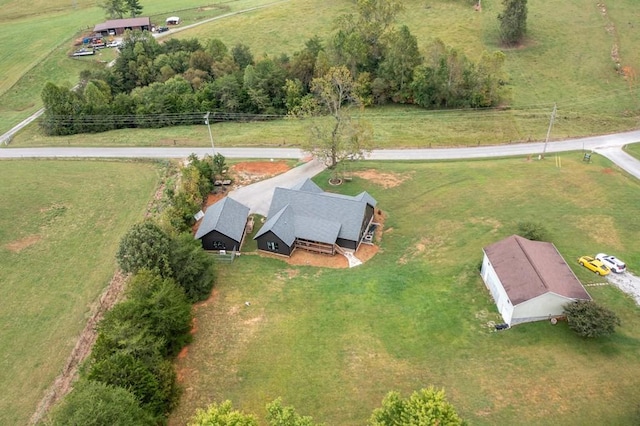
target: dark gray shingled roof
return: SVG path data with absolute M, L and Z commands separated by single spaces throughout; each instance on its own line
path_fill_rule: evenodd
M 310 179 L 308 178 L 304 180 L 293 186 L 291 189 L 295 190 L 299 190 L 309 192 L 321 193 L 324 192 L 321 188 Z
M 98 32 L 106 30 L 118 28 L 137 27 L 150 26 L 151 25 L 149 17 L 139 17 L 137 18 L 130 18 L 111 20 L 105 21 L 104 23 L 98 24 L 94 27 L 94 32 Z
M 295 240 L 296 237 L 295 232 L 295 221 L 293 209 L 289 206 L 285 206 L 273 215 L 269 215 L 267 220 L 255 236 L 254 239 L 255 239 L 267 232 L 271 231 L 279 237 L 283 242 L 289 246 L 291 246 Z
M 239 242 L 242 238 L 250 209 L 242 204 L 228 197 L 226 197 L 207 208 L 205 214 L 195 235 L 196 240 L 215 230 Z
M 573 299 L 591 300 L 590 296 L 564 260 L 553 244 L 549 242 L 532 241 L 517 235 L 513 235 L 503 240 L 483 248 L 486 254 L 514 306 L 543 294 L 550 292 Z
M 297 237 L 320 242 L 335 243 L 337 238 L 357 241 L 360 235 L 361 227 L 365 216 L 367 203 L 375 207 L 376 203 L 375 199 L 365 192 L 354 197 L 345 195 L 328 193 L 321 191 L 317 192 L 316 188 L 321 189 L 314 183 L 308 180 L 295 186 L 291 189 L 283 188 L 275 188 L 274 193 L 268 214 L 268 220 L 255 238 L 270 230 L 280 237 L 284 241 L 292 241 Z M 292 216 L 284 216 L 281 212 L 286 207 L 290 207 Z M 287 221 L 286 225 L 276 226 L 278 222 L 283 220 Z

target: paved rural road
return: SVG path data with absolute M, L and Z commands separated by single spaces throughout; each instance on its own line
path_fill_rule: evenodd
M 168 148 L 152 147 L 146 148 L 128 147 L 116 148 L 112 147 L 100 148 L 60 147 L 20 148 L 0 148 L 0 159 L 5 158 L 185 158 L 193 152 L 200 156 L 211 153 L 211 148 Z M 501 145 L 453 148 L 393 149 L 373 150 L 366 158 L 372 160 L 446 160 L 536 155 L 542 153 L 546 146 L 543 142 Z M 640 172 L 640 162 L 621 152 L 621 147 L 630 143 L 640 142 L 640 130 L 629 132 L 551 142 L 547 144 L 546 153 L 553 153 L 580 150 L 594 151 L 609 158 L 621 167 L 637 177 Z M 302 150 L 293 148 L 221 148 L 215 150 L 228 158 L 275 158 L 298 159 L 305 157 Z
M 13 148 L 0 148 L 0 159 L 17 158 L 185 158 L 194 153 L 200 156 L 212 153 L 211 148 L 83 148 L 69 147 Z M 389 149 L 372 151 L 366 159 L 375 160 L 446 160 L 536 155 L 545 151 L 545 143 L 529 143 L 474 147 L 426 149 Z M 640 162 L 622 151 L 623 145 L 640 141 L 640 130 L 623 133 L 558 141 L 547 144 L 545 152 L 549 154 L 560 152 L 580 150 L 594 151 L 608 158 L 630 174 L 640 179 Z M 266 215 L 273 190 L 276 186 L 287 187 L 307 177 L 312 177 L 324 169 L 323 165 L 315 160 L 276 177 L 233 191 L 230 195 L 235 199 L 249 206 L 252 212 Z M 291 148 L 221 148 L 216 151 L 228 158 L 301 159 L 305 155 L 302 150 Z

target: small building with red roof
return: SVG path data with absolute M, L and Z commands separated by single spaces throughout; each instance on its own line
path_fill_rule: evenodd
M 563 316 L 565 304 L 578 300 L 591 300 L 591 297 L 553 244 L 549 242 L 534 241 L 515 235 L 483 248 L 484 256 L 481 271 L 482 278 L 490 292 L 505 323 L 510 326 L 527 322 L 546 320 Z

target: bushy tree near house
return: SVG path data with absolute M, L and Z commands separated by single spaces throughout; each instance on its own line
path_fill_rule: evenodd
M 116 256 L 120 268 L 126 273 L 136 273 L 140 270 L 145 269 L 156 272 L 163 277 L 170 277 L 172 273 L 170 260 L 172 249 L 171 237 L 152 221 L 146 221 L 133 225 L 121 240 Z
M 233 409 L 231 401 L 227 400 L 219 404 L 214 403 L 208 406 L 205 410 L 197 409 L 196 413 L 189 422 L 187 426 L 259 426 L 255 416 L 251 414 L 246 414 L 237 410 Z
M 219 404 L 215 403 L 210 405 L 204 410 L 198 409 L 188 424 L 190 426 L 258 426 L 257 418 L 252 414 L 247 414 L 234 409 L 233 408 L 231 401 L 227 400 Z M 266 419 L 269 426 L 316 426 L 312 418 L 308 416 L 302 416 L 296 412 L 295 408 L 290 406 L 283 406 L 281 397 L 266 405 L 267 413 Z
M 371 138 L 370 129 L 353 120 L 350 113 L 350 108 L 361 106 L 361 101 L 356 91 L 356 84 L 349 70 L 344 66 L 330 68 L 324 76 L 313 79 L 311 87 L 320 109 L 331 118 L 330 122 L 324 121 L 318 121 L 311 126 L 312 136 L 305 149 L 324 162 L 332 170 L 340 162 L 350 158 L 361 158 L 368 149 Z
M 314 422 L 312 417 L 308 416 L 303 416 L 298 413 L 293 406 L 283 406 L 281 397 L 277 399 L 267 405 L 267 421 L 270 426 L 317 426 L 318 424 Z
M 369 421 L 369 426 L 423 425 L 462 425 L 466 423 L 459 417 L 453 405 L 447 401 L 444 390 L 436 390 L 432 387 L 429 388 L 414 392 L 409 398 L 402 398 L 398 392 L 391 392 L 383 399 L 381 407 L 374 410 Z
M 564 311 L 570 328 L 582 337 L 595 338 L 614 334 L 616 326 L 620 326 L 620 319 L 614 312 L 591 301 L 578 300 L 564 305 Z
M 518 223 L 518 235 L 533 241 L 546 241 L 548 238 L 548 232 L 545 227 L 541 224 L 536 222 L 528 221 Z

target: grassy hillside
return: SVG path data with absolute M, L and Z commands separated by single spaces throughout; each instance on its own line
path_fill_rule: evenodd
M 626 19 L 634 9 L 634 0 L 621 0 L 608 10 L 588 1 L 570 2 L 551 0 L 546 2 L 529 4 L 528 37 L 521 46 L 506 50 L 510 110 L 434 112 L 419 110 L 408 113 L 402 108 L 384 109 L 365 113 L 373 125 L 379 146 L 449 146 L 545 139 L 553 104 L 558 104 L 558 114 L 551 135 L 553 139 L 604 133 L 637 127 L 640 102 L 637 88 L 640 69 L 640 54 L 634 47 L 640 39 L 639 30 Z M 230 48 L 240 42 L 250 46 L 255 56 L 290 54 L 301 49 L 308 38 L 318 35 L 326 39 L 333 30 L 335 17 L 353 10 L 353 4 L 345 0 L 335 1 L 329 5 L 318 0 L 305 0 L 270 3 L 256 0 L 241 2 L 227 2 L 183 12 L 195 21 L 212 14 L 244 9 L 261 4 L 270 4 L 267 8 L 211 22 L 177 34 L 173 37 L 221 38 Z M 434 38 L 439 38 L 476 60 L 483 51 L 501 49 L 497 43 L 499 3 L 487 2 L 478 13 L 465 1 L 456 2 L 437 0 L 428 3 L 412 0 L 404 2 L 405 10 L 398 18 L 398 24 L 406 24 L 418 38 L 420 47 L 424 50 Z M 238 145 L 298 143 L 301 137 L 306 137 L 306 128 L 297 122 L 250 125 L 240 124 L 220 126 L 220 143 Z M 34 71 L 31 88 L 21 81 L 0 113 L 0 129 L 4 120 L 7 125 L 39 104 L 38 94 L 45 76 Z M 42 137 L 34 125 L 32 130 L 15 138 L 13 144 L 30 146 L 80 143 L 85 145 L 120 144 L 119 132 L 88 137 L 58 139 Z M 150 131 L 127 132 L 126 144 L 153 144 L 176 140 L 188 145 L 206 144 L 206 138 L 200 137 L 201 129 L 161 129 L 162 137 L 146 138 Z M 77 62 L 59 55 L 49 68 L 61 71 L 59 79 L 73 81 L 78 70 Z M 145 6 L 145 12 L 154 13 L 176 7 L 163 2 Z
M 158 182 L 157 166 L 144 163 L 60 161 L 3 161 L 0 170 L 0 258 L 0 356 L 2 371 L 0 385 L 5 391 L 0 403 L 0 425 L 25 425 L 49 386 L 60 372 L 86 322 L 90 307 L 109 282 L 115 270 L 115 253 L 120 239 L 133 223 L 141 220 Z
M 264 404 L 280 396 L 300 412 L 328 425 L 363 425 L 389 389 L 407 393 L 431 385 L 444 388 L 461 415 L 473 425 L 509 424 L 636 424 L 639 395 L 636 377 L 640 374 L 640 319 L 635 302 L 612 286 L 588 286 L 588 291 L 597 302 L 619 313 L 623 325 L 613 337 L 587 341 L 574 335 L 564 322 L 552 327 L 548 322 L 521 325 L 504 332 L 495 333 L 489 321 L 502 322 L 478 273 L 483 247 L 516 232 L 518 221 L 542 222 L 559 250 L 584 284 L 595 284 L 603 280 L 575 263 L 578 256 L 602 251 L 617 253 L 636 274 L 640 269 L 640 252 L 636 243 L 640 235 L 637 218 L 640 184 L 613 169 L 607 159 L 595 156 L 592 164 L 582 163 L 580 153 L 562 154 L 562 168 L 556 168 L 555 161 L 533 162 L 517 159 L 448 163 L 359 163 L 353 181 L 338 189 L 346 193 L 371 192 L 386 215 L 380 252 L 365 264 L 347 271 L 288 265 L 279 260 L 243 255 L 231 265 L 222 267 L 213 297 L 196 308 L 196 339 L 177 365 L 186 391 L 171 424 L 184 424 L 197 408 L 229 398 L 238 408 L 264 416 Z M 365 180 L 357 175 L 362 170 L 378 170 L 378 180 Z M 403 182 L 386 190 L 381 184 L 395 181 Z M 324 186 L 326 173 L 315 180 Z
M 71 86 L 77 83 L 80 71 L 86 67 L 103 66 L 111 59 L 107 53 L 88 58 L 74 59 L 67 57 L 72 50 L 74 40 L 84 32 L 91 31 L 95 25 L 105 19 L 103 10 L 93 2 L 82 0 L 65 1 L 59 0 L 46 1 L 38 0 L 27 9 L 22 1 L 0 1 L 3 11 L 0 21 L 3 29 L 0 33 L 0 43 L 3 54 L 0 64 L 0 133 L 3 133 L 41 107 L 40 93 L 47 80 L 60 84 L 66 82 Z M 204 2 L 200 0 L 186 0 L 179 3 L 163 0 L 150 2 L 142 0 L 144 16 L 151 16 L 153 23 L 163 23 L 167 16 L 178 14 L 184 17 L 184 25 L 237 10 L 268 3 L 264 0 L 248 0 Z

